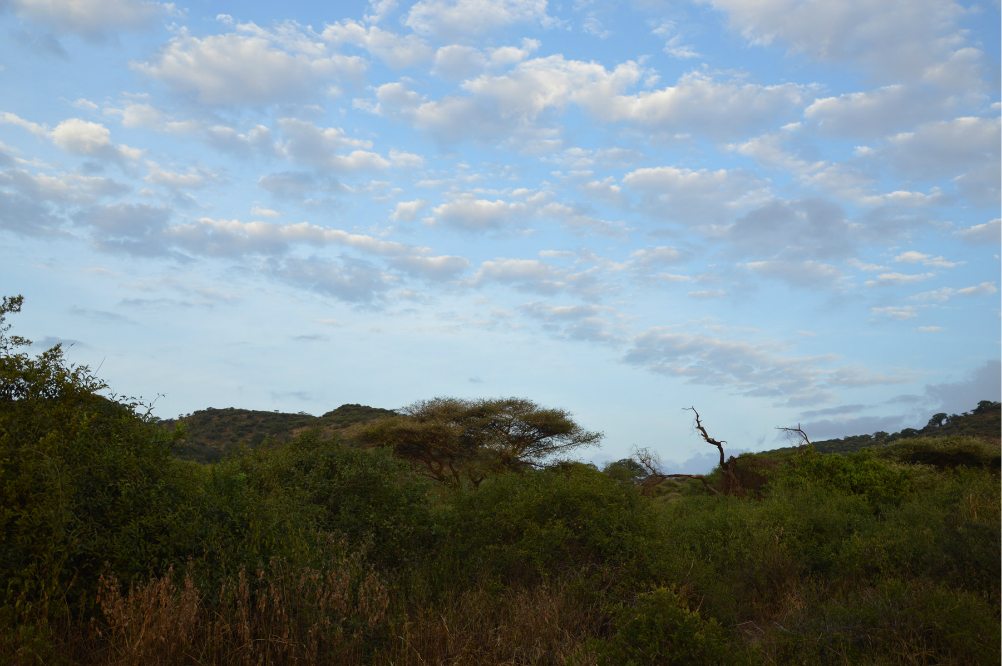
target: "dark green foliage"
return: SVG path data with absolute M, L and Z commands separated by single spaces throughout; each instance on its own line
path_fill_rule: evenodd
M 600 666 L 679 666 L 729 664 L 748 660 L 746 655 L 737 656 L 729 643 L 727 631 L 713 619 L 706 620 L 696 611 L 689 609 L 685 600 L 670 589 L 658 588 L 648 593 L 640 594 L 632 604 L 617 604 L 609 609 L 617 627 L 615 635 L 607 640 L 590 639 L 585 648 Z
M 780 630 L 768 637 L 765 652 L 774 663 L 844 664 L 849 663 L 894 664 L 998 664 L 1000 634 L 997 613 L 980 597 L 940 585 L 891 579 L 833 596 L 817 589 L 813 590 L 809 604 L 783 618 Z
M 875 457 L 871 450 L 865 449 L 859 452 L 842 455 L 824 455 L 812 450 L 806 450 L 784 476 L 784 483 L 806 487 L 821 486 L 852 495 L 865 495 L 872 503 L 892 502 L 899 501 L 911 488 L 911 474 L 909 470 L 895 467 Z
M 530 400 L 519 398 L 464 400 L 453 398 L 436 398 L 404 407 L 399 415 L 356 429 L 348 436 L 364 446 L 391 448 L 396 456 L 412 462 L 421 473 L 441 483 L 457 488 L 466 482 L 476 487 L 486 478 L 495 474 L 537 468 L 579 448 L 596 445 L 604 437 L 601 433 L 585 431 L 564 410 L 544 408 Z
M 932 438 L 919 438 L 900 440 L 876 450 L 877 455 L 883 458 L 903 463 L 932 465 L 940 469 L 962 466 L 998 469 L 1002 463 L 1002 451 L 999 446 L 984 441 L 962 436 Z
M 117 403 L 98 394 L 105 387 L 84 368 L 67 367 L 58 346 L 33 359 L 24 355 L 0 356 L 0 519 L 0 592 L 6 599 L 32 603 L 47 599 L 60 604 L 93 593 L 97 575 L 107 561 L 112 570 L 126 579 L 153 569 L 165 568 L 173 555 L 169 542 L 180 516 L 163 508 L 172 504 L 181 491 L 174 470 L 175 461 L 170 452 L 171 441 L 164 430 L 136 412 L 134 405 Z
M 647 474 L 646 470 L 637 461 L 632 458 L 621 459 L 621 460 L 609 463 L 604 466 L 602 471 L 618 481 L 620 481 L 631 484 L 635 483 Z
M 535 581 L 565 572 L 587 569 L 600 575 L 625 569 L 640 571 L 644 554 L 650 550 L 657 534 L 649 509 L 634 490 L 587 466 L 576 464 L 525 474 L 510 474 L 498 477 L 482 485 L 479 491 L 460 493 L 450 499 L 453 510 L 452 531 L 446 545 L 455 562 L 473 575 L 496 576 L 508 581 Z

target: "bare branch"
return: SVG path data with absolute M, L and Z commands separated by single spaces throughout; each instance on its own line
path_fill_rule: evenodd
M 642 488 L 642 494 L 648 494 L 653 488 L 669 479 L 680 478 L 688 478 L 700 480 L 706 488 L 715 494 L 719 494 L 718 490 L 710 486 L 703 475 L 696 475 L 676 473 L 670 474 L 664 472 L 660 458 L 657 453 L 647 448 L 635 448 L 633 454 L 634 459 L 644 468 L 648 476 L 641 484 Z
M 807 435 L 802 429 L 799 423 L 796 428 L 778 427 L 776 429 L 786 433 L 788 440 L 792 445 L 799 446 L 809 446 L 812 444 Z
M 725 465 L 726 460 L 723 445 L 727 441 L 719 441 L 709 436 L 706 430 L 701 423 L 700 416 L 694 407 L 693 407 L 683 409 L 693 411 L 695 418 L 695 422 L 694 426 L 700 433 L 705 442 L 718 448 L 720 455 L 720 465 L 722 469 Z

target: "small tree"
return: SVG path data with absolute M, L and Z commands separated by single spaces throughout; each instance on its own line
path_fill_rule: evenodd
M 565 410 L 543 408 L 530 400 L 519 398 L 464 400 L 453 398 L 437 398 L 415 403 L 401 410 L 401 414 L 360 428 L 355 436 L 361 443 L 372 446 L 391 446 L 397 456 L 412 461 L 427 475 L 442 483 L 458 487 L 466 477 L 476 488 L 488 474 L 538 467 L 578 448 L 597 444 L 604 435 L 582 429 Z
M 929 421 L 926 426 L 928 428 L 933 428 L 942 426 L 948 419 L 948 415 L 945 413 L 937 413 L 931 417 Z
M 15 296 L 3 296 L 0 306 L 0 357 L 5 357 L 11 355 L 11 352 L 18 347 L 25 346 L 32 344 L 30 340 L 17 335 L 9 336 L 7 334 L 11 327 L 11 324 L 5 323 L 6 315 L 12 313 L 19 313 L 23 304 L 23 295 Z

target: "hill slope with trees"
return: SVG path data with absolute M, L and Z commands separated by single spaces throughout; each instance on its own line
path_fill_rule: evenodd
M 901 439 L 935 437 L 965 436 L 999 442 L 1002 429 L 1002 403 L 986 400 L 980 402 L 972 411 L 959 414 L 938 413 L 932 416 L 926 426 L 920 429 L 907 428 L 895 433 L 878 432 L 836 439 L 817 441 L 813 443 L 816 450 L 823 453 L 844 453 L 857 451 L 863 448 L 890 444 Z
M 350 426 L 396 415 L 396 411 L 357 404 L 345 404 L 318 417 L 305 413 L 286 413 L 232 408 L 217 409 L 209 407 L 175 419 L 169 419 L 162 422 L 166 428 L 172 429 L 179 423 L 183 423 L 184 435 L 175 451 L 180 457 L 201 462 L 213 462 L 221 460 L 226 453 L 233 451 L 242 444 L 252 448 L 261 445 L 266 441 L 285 442 L 309 429 L 320 428 L 326 438 L 332 437 L 334 432 Z

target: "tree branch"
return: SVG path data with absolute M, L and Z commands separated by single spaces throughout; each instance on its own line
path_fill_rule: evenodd
M 790 443 L 799 446 L 810 446 L 812 445 L 806 433 L 801 428 L 799 422 L 796 428 L 778 427 L 775 429 L 785 432 Z
M 719 441 L 709 436 L 706 430 L 701 423 L 700 416 L 694 407 L 692 407 L 683 409 L 693 411 L 695 418 L 695 429 L 699 431 L 704 441 L 718 448 L 720 456 L 720 465 L 722 469 L 725 465 L 725 455 L 723 445 L 727 441 Z

